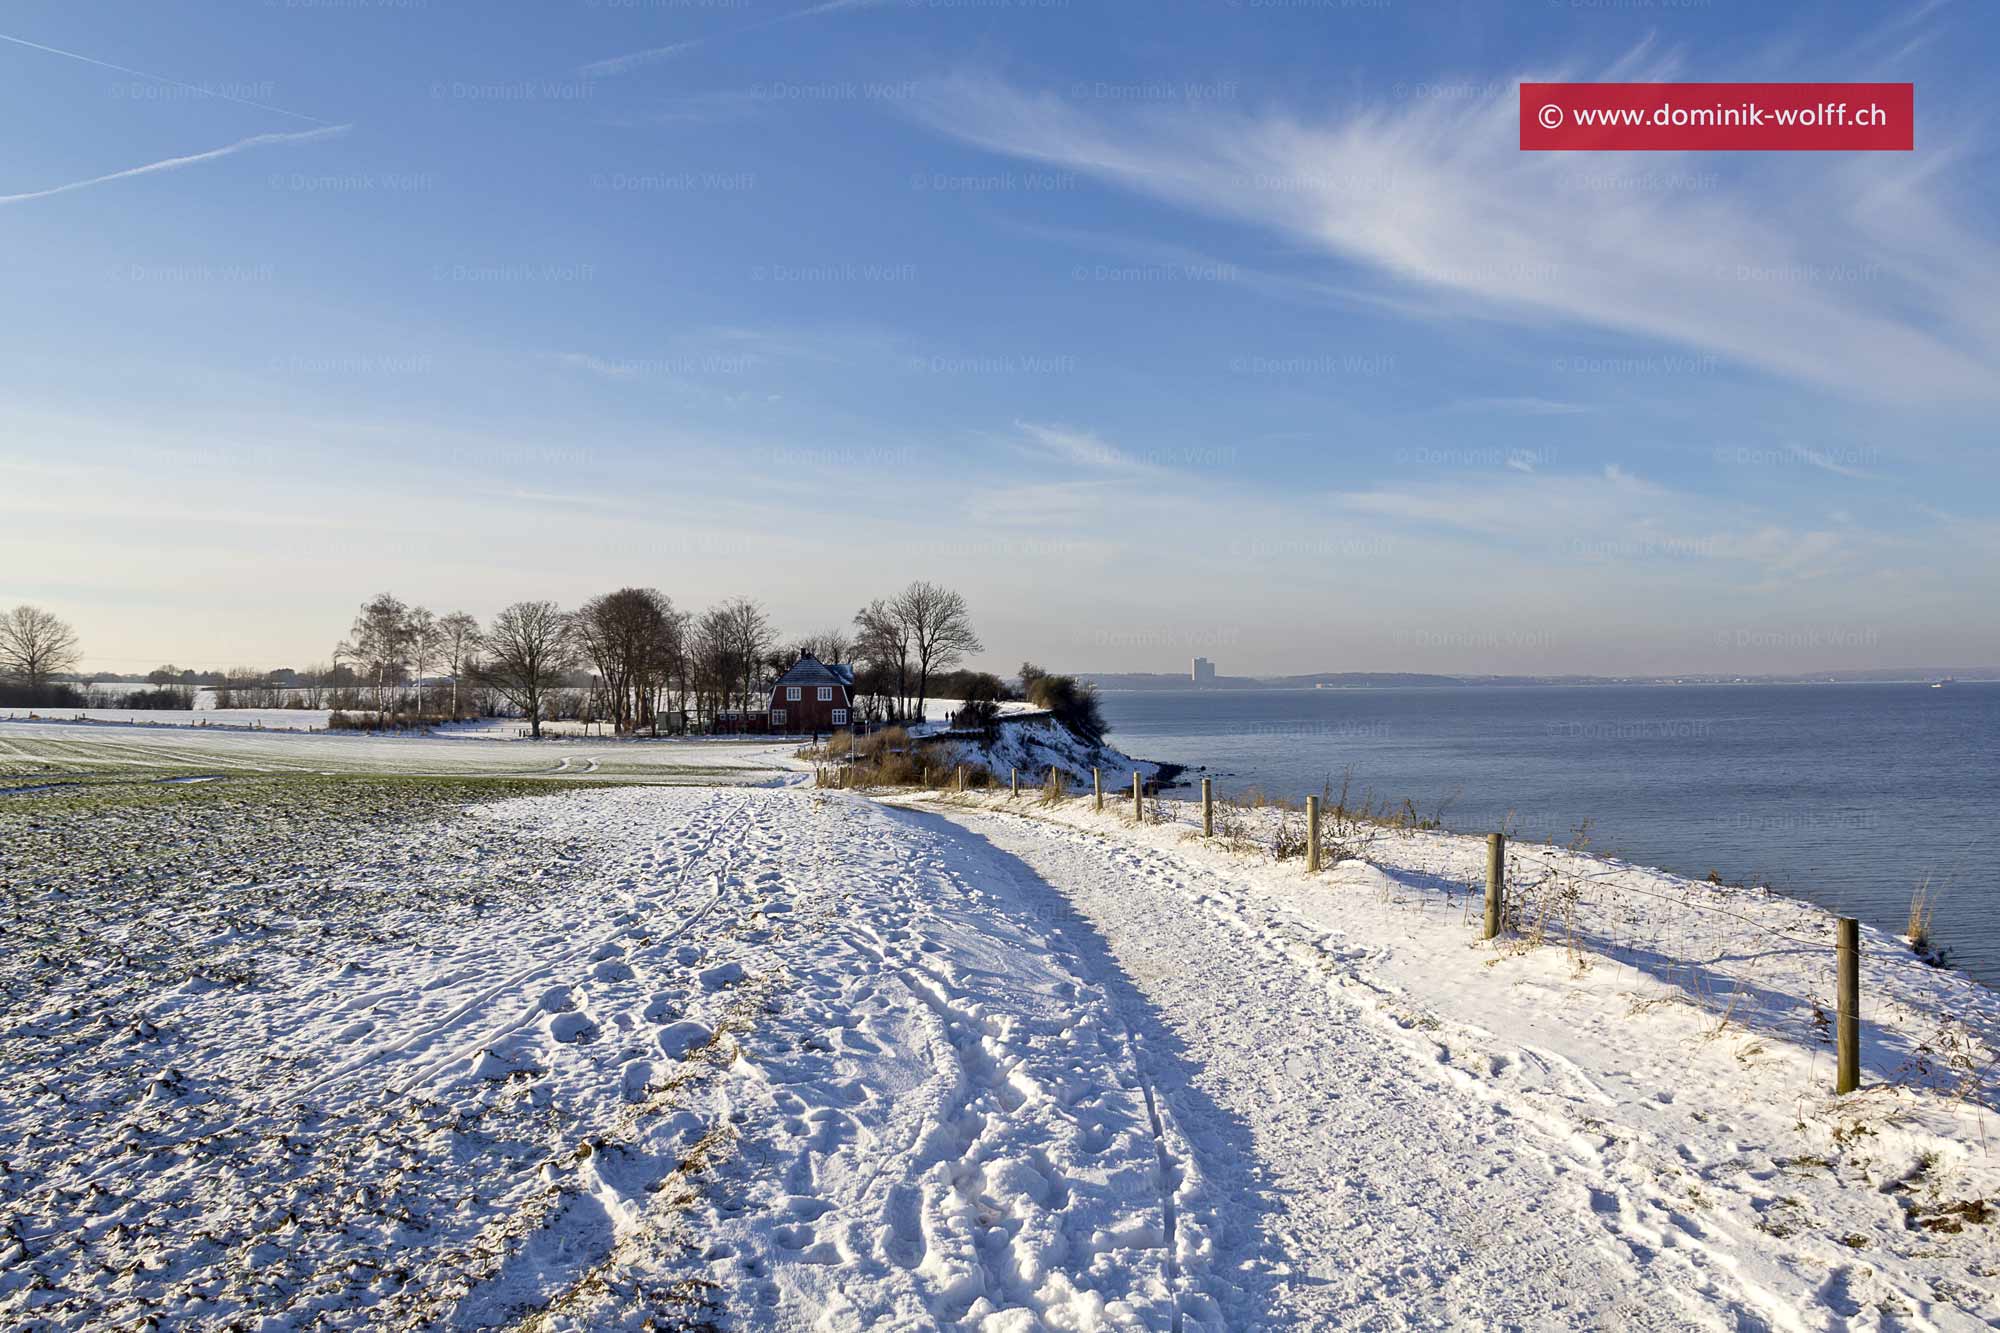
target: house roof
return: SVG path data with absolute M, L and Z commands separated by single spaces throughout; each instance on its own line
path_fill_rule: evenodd
M 853 672 L 851 666 L 824 664 L 810 653 L 802 655 L 792 668 L 778 678 L 774 685 L 829 684 L 838 684 L 851 689 L 853 684 Z

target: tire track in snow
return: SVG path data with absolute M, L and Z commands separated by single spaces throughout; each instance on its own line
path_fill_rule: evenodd
M 1151 1128 L 1160 1174 L 1160 1188 L 1167 1273 L 1174 1300 L 1172 1333 L 1181 1333 L 1184 1322 L 1180 1288 L 1180 1274 L 1177 1251 L 1178 1237 L 1178 1220 L 1174 1195 L 1176 1168 L 1167 1141 L 1165 1127 L 1151 1081 L 1144 1073 L 1137 1032 L 1128 1025 L 1126 1032 L 1128 1043 L 1134 1053 L 1134 1064 Z

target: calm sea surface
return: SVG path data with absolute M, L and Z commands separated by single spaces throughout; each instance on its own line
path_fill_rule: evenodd
M 1207 768 L 1220 793 L 1238 794 L 1250 788 L 1299 798 L 1350 772 L 1353 791 L 1435 812 L 1455 831 L 1488 832 L 1513 811 L 1518 836 L 1563 842 L 1587 819 L 1590 849 L 1698 877 L 1717 869 L 1726 880 L 1763 883 L 1901 933 L 1913 888 L 1927 877 L 1939 894 L 1935 933 L 1957 967 L 2000 987 L 2000 684 L 1959 683 L 1936 689 L 1920 685 L 1492 688 L 1115 692 L 1102 696 L 1116 745 L 1135 756 Z

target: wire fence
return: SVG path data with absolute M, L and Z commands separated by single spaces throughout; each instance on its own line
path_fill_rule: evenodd
M 1692 879 L 1606 860 L 1581 848 L 1505 842 L 1503 898 L 1494 949 L 1504 954 L 1563 948 L 1578 975 L 1603 966 L 1630 969 L 1634 1010 L 1682 1004 L 1698 1016 L 1700 1041 L 1733 1038 L 1739 1060 L 1757 1060 L 1761 1041 L 1781 1040 L 1809 1053 L 1810 1083 L 1800 1094 L 1846 1091 L 1863 1066 L 1870 1084 L 1926 1088 L 1988 1107 L 2000 1104 L 2000 996 L 1955 1010 L 1956 999 L 1980 991 L 1975 983 L 1924 967 L 1907 944 L 1877 932 L 1854 929 L 1851 1055 L 1843 1062 L 1840 969 L 1842 919 L 1811 903 L 1763 890 Z M 1168 825 L 1246 855 L 1282 862 L 1303 859 L 1317 842 L 1326 870 L 1350 860 L 1368 863 L 1386 876 L 1385 899 L 1405 911 L 1449 917 L 1478 932 L 1486 879 L 1466 837 L 1414 816 L 1353 811 L 1337 801 L 1213 800 L 1177 801 L 1141 784 L 1128 794 L 1098 772 L 1078 790 L 1018 771 L 980 776 L 979 785 L 1046 803 L 1085 802 L 1133 823 Z M 963 787 L 965 778 L 946 770 L 936 781 Z M 1317 819 L 1317 834 L 1307 827 L 1309 809 Z

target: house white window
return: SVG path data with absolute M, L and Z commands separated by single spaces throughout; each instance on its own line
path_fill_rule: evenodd
M 770 722 L 773 727 L 780 727 L 786 725 L 787 719 L 787 711 L 783 709 L 771 709 L 770 714 Z
M 832 687 L 826 686 L 819 686 L 817 693 L 817 699 L 821 702 L 831 702 L 833 697 L 833 692 Z
M 786 697 L 788 701 L 798 701 L 802 698 L 801 691 L 801 687 L 797 686 L 788 686 L 786 689 Z
M 835 726 L 843 726 L 848 724 L 848 710 L 837 708 L 831 711 L 831 724 Z

